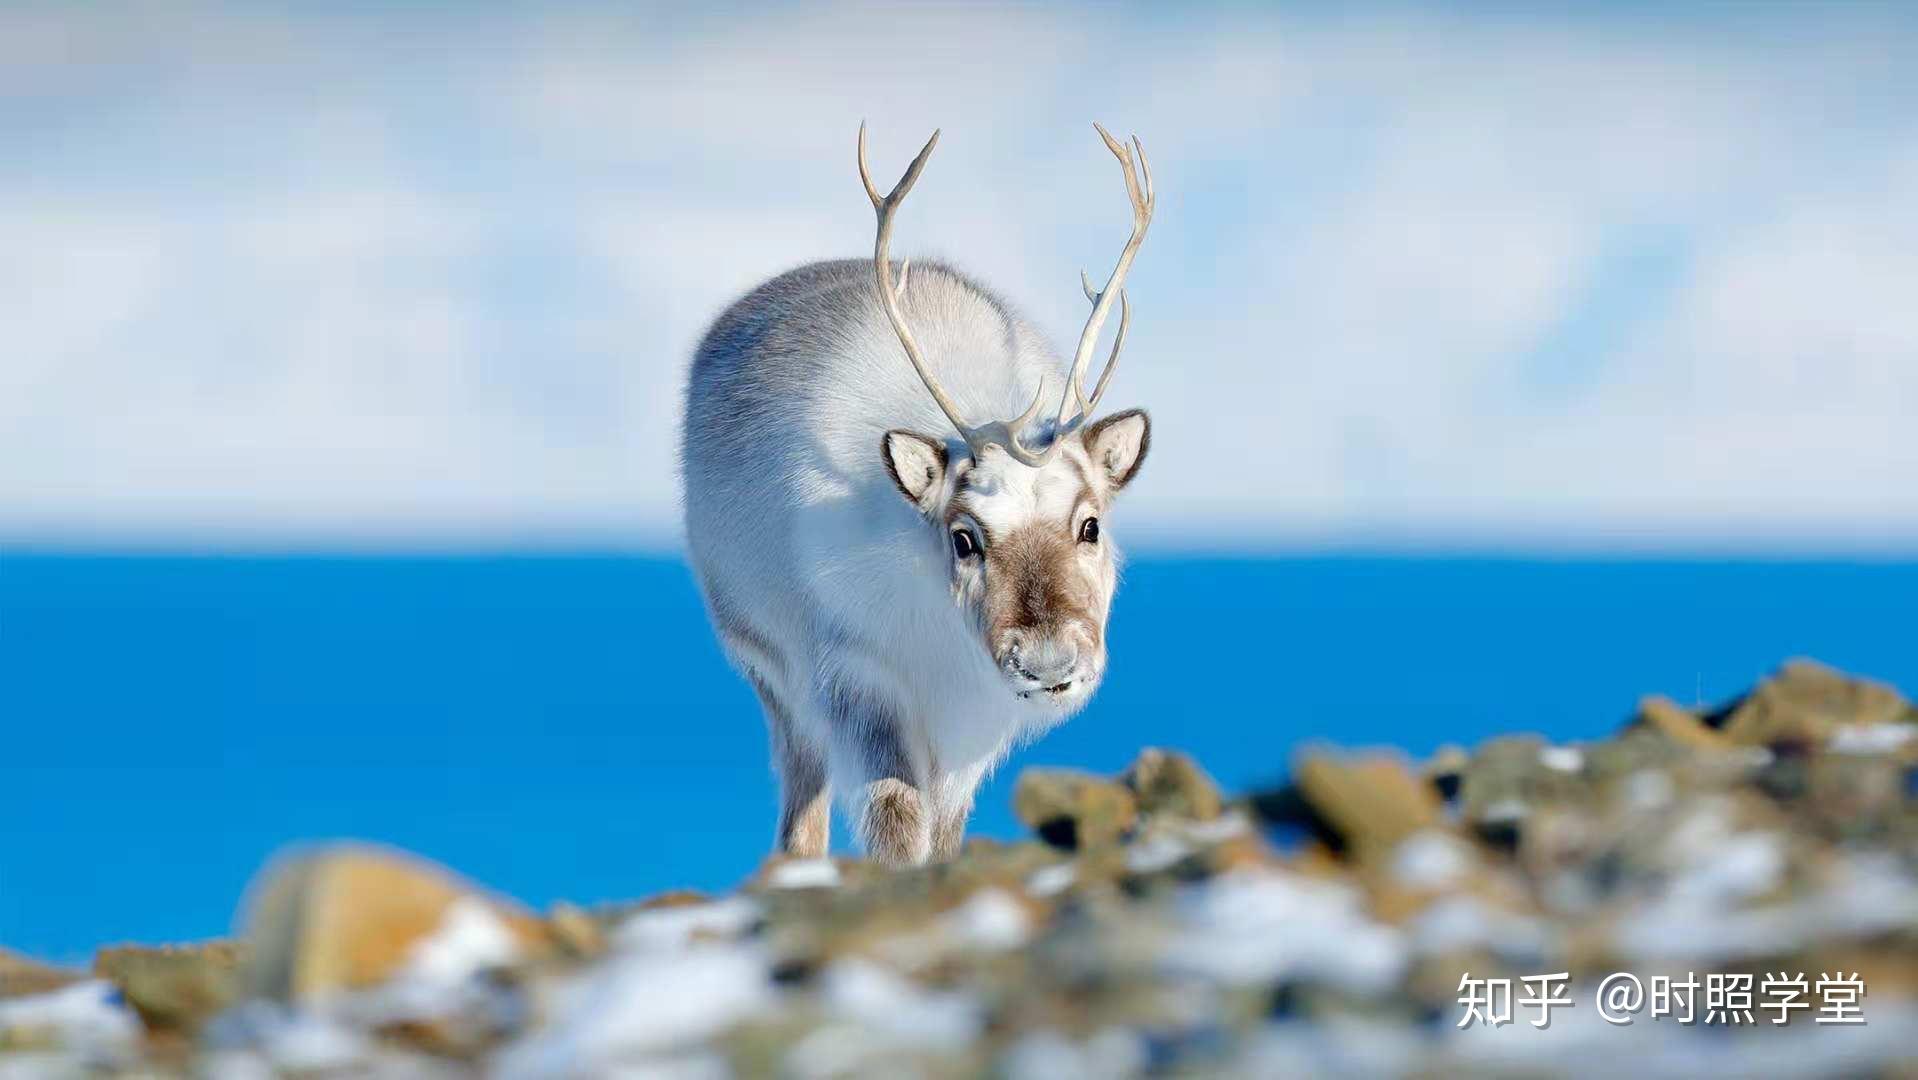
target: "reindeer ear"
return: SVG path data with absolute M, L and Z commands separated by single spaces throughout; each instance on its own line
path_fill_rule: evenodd
M 881 456 L 893 481 L 907 501 L 923 511 L 931 510 L 933 500 L 942 485 L 948 461 L 945 445 L 932 437 L 901 429 L 886 431 L 882 439 Z
M 1150 420 L 1143 410 L 1133 409 L 1109 415 L 1093 424 L 1083 432 L 1084 445 L 1094 466 L 1104 470 L 1115 492 L 1126 486 L 1134 477 L 1143 463 L 1150 443 Z

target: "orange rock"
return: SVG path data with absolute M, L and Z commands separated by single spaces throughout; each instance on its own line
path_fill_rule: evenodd
M 340 845 L 271 864 L 250 890 L 244 923 L 253 951 L 248 980 L 251 993 L 286 1001 L 379 985 L 403 970 L 421 945 L 438 932 L 460 900 L 471 898 L 495 914 L 525 954 L 545 951 L 549 940 L 541 921 L 525 909 L 493 898 L 441 867 L 399 852 L 367 845 Z
M 1688 747 L 1708 749 L 1722 749 L 1730 744 L 1721 733 L 1707 726 L 1696 714 L 1684 709 L 1668 698 L 1661 695 L 1650 695 L 1641 700 L 1634 723 L 1657 731 L 1676 742 Z

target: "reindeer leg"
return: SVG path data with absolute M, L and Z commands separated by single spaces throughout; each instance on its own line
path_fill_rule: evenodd
M 854 781 L 848 787 L 852 802 L 848 808 L 861 847 L 871 858 L 891 866 L 919 865 L 927 861 L 931 851 L 932 807 L 914 768 L 903 736 L 899 713 L 870 692 L 835 684 L 829 696 L 835 742 L 834 776 Z
M 824 754 L 796 728 L 792 714 L 775 690 L 761 678 L 751 678 L 765 711 L 775 768 L 780 782 L 780 810 L 774 849 L 783 854 L 808 858 L 823 857 L 828 851 L 830 832 L 830 794 Z
M 987 769 L 981 763 L 946 775 L 940 780 L 938 806 L 934 822 L 932 840 L 932 858 L 937 861 L 950 861 L 958 856 L 962 848 L 967 824 L 973 807 L 975 793 Z

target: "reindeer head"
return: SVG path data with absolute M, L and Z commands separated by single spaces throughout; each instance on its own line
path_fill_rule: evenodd
M 1114 498 L 1137 475 L 1149 445 L 1149 419 L 1137 409 L 1090 421 L 1115 369 L 1131 318 L 1122 283 L 1148 229 L 1155 202 L 1149 166 L 1136 136 L 1129 147 L 1094 125 L 1121 165 L 1133 210 L 1133 231 L 1104 287 L 1095 292 L 1082 272 L 1082 288 L 1093 307 L 1075 352 L 1056 415 L 1036 424 L 1047 397 L 1043 379 L 1031 406 L 1018 418 L 969 424 L 933 376 L 899 307 L 888 249 L 895 210 L 918 178 L 939 138 L 936 131 L 890 194 L 880 195 L 869 176 L 864 124 L 859 137 L 859 173 L 878 216 L 874 261 L 878 295 L 908 359 L 961 438 L 963 448 L 931 433 L 891 430 L 881 439 L 881 456 L 898 489 L 944 537 L 955 604 L 970 615 L 995 663 L 1018 696 L 1071 711 L 1088 699 L 1105 672 L 1105 626 L 1116 579 L 1117 555 L 1101 521 Z M 1115 296 L 1122 312 L 1111 352 L 1089 399 L 1084 376 Z

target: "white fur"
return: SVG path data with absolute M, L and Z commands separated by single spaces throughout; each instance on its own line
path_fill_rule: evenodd
M 947 529 L 925 513 L 946 503 L 968 458 L 966 449 L 912 371 L 873 293 L 870 263 L 806 267 L 751 294 L 718 322 L 696 361 L 689 387 L 683 451 L 689 549 L 732 661 L 769 686 L 790 711 L 795 734 L 823 752 L 836 793 L 857 818 L 866 780 L 857 733 L 833 730 L 825 690 L 838 682 L 869 688 L 896 707 L 905 725 L 904 741 L 930 815 L 966 812 L 976 786 L 1019 738 L 1047 729 L 1085 701 L 1090 684 L 1065 701 L 1022 700 L 990 654 L 968 601 L 978 573 L 955 565 Z M 1064 364 L 1031 328 L 995 300 L 943 266 L 915 264 L 903 306 L 934 372 L 969 417 L 1013 417 L 1030 402 L 1043 373 L 1054 390 L 1063 386 Z M 971 497 L 987 529 L 1000 536 L 1039 516 L 1065 520 L 1088 472 L 1100 486 L 1108 481 L 1075 441 L 1043 469 L 1020 465 L 994 450 L 969 465 L 990 488 Z M 894 484 L 881 459 L 882 435 L 893 428 L 945 438 L 949 461 L 935 499 L 915 509 Z M 1114 556 L 1109 539 L 1082 567 L 1107 602 L 1112 594 Z M 747 624 L 781 660 L 725 629 L 729 613 Z M 776 327 L 761 337 L 737 328 Z

